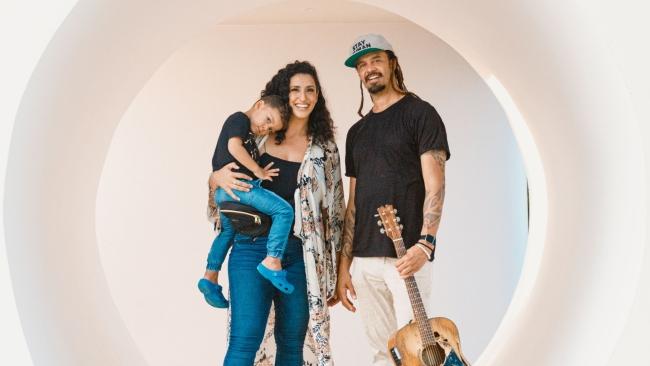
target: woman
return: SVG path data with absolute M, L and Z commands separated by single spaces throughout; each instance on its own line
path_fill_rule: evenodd
M 231 312 L 231 327 L 225 365 L 252 365 L 257 351 L 256 365 L 271 365 L 274 359 L 276 365 L 288 366 L 299 365 L 332 365 L 329 343 L 329 315 L 327 306 L 335 304 L 336 267 L 345 210 L 338 149 L 334 141 L 333 123 L 326 105 L 315 68 L 310 63 L 296 61 L 281 69 L 266 86 L 261 95 L 279 95 L 286 98 L 292 110 L 287 130 L 270 136 L 260 147 L 260 165 L 272 164 L 281 171 L 273 182 L 266 182 L 264 186 L 289 201 L 295 208 L 294 235 L 290 235 L 283 264 L 296 288 L 293 294 L 287 295 L 275 290 L 267 281 L 259 280 L 254 276 L 256 263 L 265 251 L 265 238 L 252 239 L 241 235 L 237 235 L 229 260 L 229 271 Z M 246 190 L 250 186 L 238 178 L 251 178 L 233 171 L 233 164 L 211 174 L 210 188 L 219 186 L 235 198 L 234 190 Z M 268 347 L 271 333 L 275 335 L 276 355 Z M 274 306 L 275 320 L 268 318 L 272 302 Z M 307 344 L 305 357 L 303 361 L 303 344 Z

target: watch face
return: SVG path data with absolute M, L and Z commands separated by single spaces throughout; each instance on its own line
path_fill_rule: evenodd
M 436 242 L 436 237 L 430 234 L 425 234 L 427 235 L 421 235 L 420 239 L 422 239 L 432 244 L 435 244 Z

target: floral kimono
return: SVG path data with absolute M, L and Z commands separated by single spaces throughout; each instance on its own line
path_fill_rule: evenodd
M 295 193 L 295 219 L 294 234 L 302 240 L 307 284 L 307 292 L 310 318 L 303 352 L 305 366 L 333 366 L 329 341 L 330 331 L 330 317 L 326 299 L 335 295 L 337 276 L 337 254 L 340 250 L 345 209 L 343 189 L 341 177 L 339 152 L 335 142 L 329 142 L 322 146 L 310 140 L 298 174 L 298 186 Z M 275 344 L 273 336 L 274 319 L 273 306 L 271 312 L 262 344 L 257 354 L 255 366 L 273 366 L 275 361 Z

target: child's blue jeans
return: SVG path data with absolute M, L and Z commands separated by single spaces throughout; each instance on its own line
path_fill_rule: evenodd
M 261 180 L 257 179 L 249 182 L 253 185 L 249 192 L 233 190 L 236 196 L 240 197 L 240 203 L 251 206 L 261 212 L 271 216 L 272 220 L 272 224 L 268 234 L 267 247 L 267 255 L 278 258 L 282 258 L 285 250 L 287 240 L 294 218 L 294 214 L 293 209 L 289 203 L 275 193 L 261 187 Z M 220 234 L 215 237 L 208 255 L 207 265 L 206 269 L 211 270 L 220 271 L 229 248 L 235 235 L 235 231 L 229 220 L 224 214 L 220 214 L 221 230 Z M 227 201 L 232 201 L 232 199 L 222 188 L 216 190 L 214 198 L 217 205 Z

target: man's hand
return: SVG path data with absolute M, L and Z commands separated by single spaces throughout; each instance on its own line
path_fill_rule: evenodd
M 327 299 L 327 303 L 328 307 L 331 307 L 339 303 L 340 301 L 338 297 L 338 295 L 335 291 L 334 295 Z
M 337 287 L 337 295 L 343 306 L 348 310 L 352 312 L 356 312 L 356 308 L 348 296 L 348 291 L 352 300 L 356 300 L 356 293 L 353 285 L 351 280 L 351 276 L 348 269 L 341 269 L 338 274 Z
M 402 257 L 396 261 L 396 267 L 400 275 L 403 279 L 415 274 L 419 270 L 421 269 L 428 260 L 426 255 L 417 245 L 413 245 L 412 247 L 408 249 L 406 254 Z

